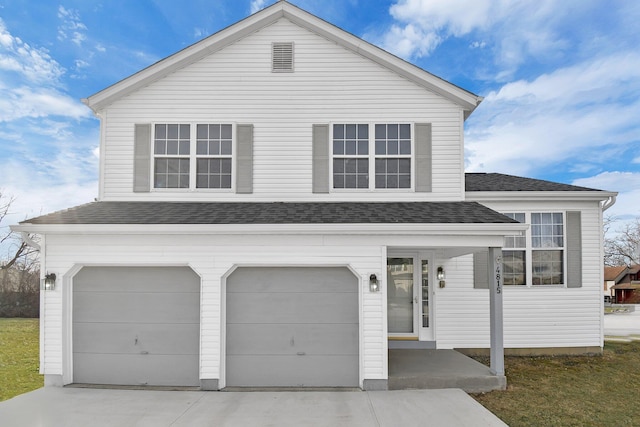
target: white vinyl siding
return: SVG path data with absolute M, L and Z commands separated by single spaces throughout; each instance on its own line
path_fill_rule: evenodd
M 104 139 L 103 193 L 99 196 L 104 200 L 218 200 L 249 201 L 358 200 L 403 201 L 421 200 L 446 201 L 463 200 L 462 109 L 450 101 L 417 85 L 366 59 L 295 25 L 285 19 L 281 20 L 108 106 L 103 120 Z M 432 192 L 419 194 L 410 191 L 351 194 L 346 192 L 326 194 L 312 192 L 312 127 L 319 123 L 432 123 L 433 174 Z M 245 123 L 254 125 L 253 174 L 253 194 L 171 191 L 134 193 L 132 189 L 133 173 L 133 132 L 135 123 Z M 272 42 L 295 42 L 295 73 L 271 73 Z
M 503 293 L 504 315 L 504 348 L 589 347 L 602 346 L 602 258 L 600 247 L 602 237 L 600 208 L 596 202 L 581 202 L 558 201 L 554 202 L 501 202 L 483 203 L 500 212 L 580 211 L 582 220 L 582 288 L 568 288 L 561 286 L 505 286 Z M 436 340 L 439 348 L 489 348 L 489 296 L 487 290 L 473 289 L 470 284 L 473 279 L 473 255 L 467 255 L 440 261 L 447 272 L 446 289 L 436 289 Z

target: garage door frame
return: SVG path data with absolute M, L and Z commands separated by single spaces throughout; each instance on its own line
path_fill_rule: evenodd
M 104 264 L 100 263 L 74 264 L 62 277 L 62 294 L 61 298 L 62 308 L 62 375 L 49 375 L 45 364 L 40 363 L 42 367 L 41 372 L 45 377 L 45 384 L 49 376 L 49 385 L 55 385 L 59 386 L 72 384 L 74 379 L 73 366 L 73 297 L 74 277 L 85 267 L 119 267 L 126 268 L 145 267 L 149 268 L 160 267 L 184 267 L 189 268 L 200 278 L 199 317 L 199 329 L 198 333 L 199 339 L 198 350 L 199 356 L 198 367 L 199 371 L 197 375 L 201 376 L 202 364 L 202 278 L 202 274 L 192 265 L 187 263 L 165 264 L 160 264 L 138 263 L 133 264 L 113 263 Z M 41 323 L 40 332 L 40 336 L 41 344 L 44 337 L 44 324 Z M 43 302 L 43 296 L 41 292 L 41 305 Z M 45 317 L 44 311 L 41 318 Z M 46 310 L 46 306 L 43 306 L 43 310 Z
M 358 384 L 361 389 L 363 386 L 363 361 L 364 357 L 363 346 L 363 322 L 362 301 L 363 277 L 349 264 L 263 264 L 250 263 L 246 264 L 234 264 L 221 278 L 220 303 L 220 370 L 219 389 L 226 388 L 226 375 L 227 369 L 226 362 L 227 352 L 226 345 L 227 339 L 226 335 L 227 327 L 227 279 L 233 272 L 239 268 L 346 268 L 351 272 L 357 281 L 358 285 Z

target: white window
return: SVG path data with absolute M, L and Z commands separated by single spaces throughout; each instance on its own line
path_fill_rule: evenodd
M 563 213 L 531 213 L 532 264 L 532 285 L 556 285 L 564 283 L 564 236 Z
M 153 139 L 153 180 L 155 189 L 232 189 L 233 140 L 233 124 L 155 124 Z
M 190 176 L 190 124 L 156 124 L 154 136 L 154 188 L 188 188 Z
M 412 128 L 410 124 L 357 124 L 334 124 L 332 128 L 332 189 L 410 189 L 412 185 L 411 173 L 412 169 Z M 372 127 L 374 132 L 369 132 Z
M 231 188 L 232 156 L 232 125 L 228 124 L 198 124 L 197 129 L 196 152 L 196 188 Z
M 526 235 L 512 235 L 505 237 L 503 248 L 503 275 L 504 285 L 527 285 L 526 252 Z M 504 213 L 504 215 L 525 224 L 525 213 Z
M 532 213 L 503 213 L 507 216 L 520 222 L 528 222 L 532 225 L 525 235 L 514 235 L 505 237 L 503 247 L 503 276 L 505 285 L 535 286 L 554 285 L 565 285 L 565 237 L 564 216 L 563 212 L 534 212 Z
M 353 188 L 364 189 L 369 188 L 369 130 L 367 124 L 333 124 L 333 188 Z
M 408 124 L 375 124 L 375 188 L 411 188 L 411 126 Z

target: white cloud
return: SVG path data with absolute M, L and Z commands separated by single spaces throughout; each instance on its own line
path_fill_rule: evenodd
M 623 221 L 633 219 L 640 216 L 640 207 L 637 202 L 640 197 L 640 172 L 624 172 L 614 171 L 612 172 L 606 172 L 590 177 L 575 180 L 573 184 L 592 188 L 603 189 L 618 192 L 619 194 L 613 207 L 606 211 L 606 215 L 616 218 Z
M 508 76 L 530 55 L 547 58 L 559 49 L 566 48 L 566 43 L 556 30 L 560 17 L 567 17 L 566 11 L 575 6 L 567 2 L 557 2 L 553 0 L 523 0 L 516 2 L 505 0 L 397 0 L 388 10 L 395 21 L 382 35 L 367 37 L 382 45 L 387 50 L 407 59 L 418 58 L 428 56 L 442 43 L 450 37 L 462 37 L 474 34 L 482 38 L 482 42 L 474 42 L 471 47 L 492 47 L 491 53 L 495 60 L 504 70 L 497 77 L 504 78 Z
M 70 40 L 75 44 L 79 46 L 86 40 L 86 34 L 87 29 L 86 25 L 82 22 L 78 11 L 73 9 L 66 9 L 60 5 L 58 9 L 57 17 L 63 21 L 58 28 L 58 41 Z
M 255 13 L 260 10 L 264 8 L 265 6 L 266 1 L 264 0 L 252 0 L 250 6 L 250 10 L 251 14 Z
M 488 94 L 484 101 L 467 123 L 466 145 L 467 151 L 467 169 L 471 171 L 498 171 L 523 175 L 553 167 L 574 171 L 596 171 L 616 160 L 630 143 L 637 140 L 640 133 L 640 125 L 637 120 L 640 115 L 640 55 L 635 53 L 617 54 L 602 58 L 598 58 L 542 75 L 532 81 L 518 81 L 504 85 L 501 89 Z
M 17 37 L 12 36 L 8 31 L 2 19 L 0 19 L 0 70 L 14 72 L 34 83 L 42 83 L 57 84 L 60 78 L 65 72 L 64 68 L 56 61 L 51 57 L 46 49 L 32 47 Z
M 36 118 L 40 118 L 50 116 L 62 116 L 76 119 L 90 117 L 90 112 L 86 107 L 76 100 L 65 94 L 53 89 L 41 88 L 31 88 L 23 86 L 16 88 L 8 88 L 0 86 L 0 122 L 5 122 L 27 117 Z

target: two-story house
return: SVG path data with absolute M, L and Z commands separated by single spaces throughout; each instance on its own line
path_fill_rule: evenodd
M 493 371 L 503 376 L 503 351 L 600 352 L 603 346 L 602 301 L 603 209 L 614 202 L 615 193 L 506 175 L 464 172 L 463 124 L 482 99 L 372 45 L 283 0 L 83 100 L 101 120 L 99 190 L 98 201 L 22 222 L 13 230 L 39 234 L 44 287 L 41 298 L 41 370 L 48 386 L 75 383 L 194 386 L 212 390 L 233 386 L 337 386 L 384 389 L 388 379 L 389 348 L 489 349 Z

